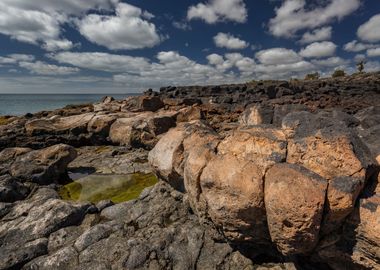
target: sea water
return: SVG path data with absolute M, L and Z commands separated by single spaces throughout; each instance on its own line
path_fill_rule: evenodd
M 99 102 L 104 95 L 112 96 L 116 99 L 124 99 L 132 94 L 62 94 L 0 94 L 0 115 L 23 115 L 27 113 L 33 113 L 41 111 L 52 110 L 64 107 L 71 104 L 83 104 Z

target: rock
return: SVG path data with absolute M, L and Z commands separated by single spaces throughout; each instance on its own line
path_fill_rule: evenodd
M 55 269 L 59 270 L 74 269 L 77 265 L 77 260 L 78 254 L 73 247 L 66 247 L 53 254 L 39 257 L 25 265 L 22 269 L 29 270 L 27 269 L 51 270 Z M 90 269 L 95 269 L 94 267 Z
M 255 125 L 266 124 L 270 124 L 272 123 L 273 115 L 273 110 L 271 107 L 262 105 L 255 105 L 248 107 L 242 114 L 239 120 L 240 123 L 244 125 Z
M 68 226 L 70 227 L 65 227 L 58 230 L 50 234 L 49 238 L 48 247 L 49 254 L 51 254 L 55 252 L 60 249 L 64 248 L 65 246 L 72 245 L 76 240 L 83 232 L 83 228 L 78 226 Z
M 92 118 L 89 122 L 87 128 L 88 133 L 93 133 L 102 135 L 106 138 L 107 137 L 109 133 L 110 127 L 116 120 L 117 119 L 117 115 L 116 115 L 110 114 L 112 115 L 97 115 Z
M 1 176 L 0 177 L 0 202 L 15 202 L 15 201 L 24 199 L 28 194 L 29 192 L 29 188 L 20 183 L 8 175 L 3 175 Z
M 371 151 L 373 158 L 378 162 L 376 163 L 380 165 L 380 142 L 379 138 L 380 130 L 380 125 L 376 125 L 371 127 L 367 129 L 358 128 L 357 130 L 358 134 L 361 139 Z
M 188 123 L 181 123 L 175 128 L 168 131 L 159 141 L 156 145 L 149 153 L 148 159 L 151 166 L 158 175 L 178 190 L 184 190 L 183 176 L 184 174 L 183 162 L 185 153 L 183 144 L 185 139 L 194 133 L 203 134 L 215 134 L 215 132 L 201 121 L 193 121 Z M 201 144 L 205 141 L 203 139 L 198 142 Z
M 44 134 L 59 134 L 68 133 L 76 135 L 86 132 L 87 128 L 87 125 L 94 116 L 94 113 L 86 113 L 72 116 L 64 117 L 57 117 L 50 119 L 43 119 L 33 120 L 26 123 L 25 127 L 27 134 L 31 136 L 35 135 Z
M 96 205 L 97 210 L 100 212 L 104 209 L 113 205 L 115 204 L 110 200 L 103 200 L 99 202 Z
M 0 269 L 14 269 L 18 268 L 27 262 L 39 256 L 45 255 L 47 252 L 47 238 L 42 238 L 31 241 L 19 246 L 15 249 L 10 250 L 6 247 L 2 247 L 2 251 L 0 254 Z
M 9 173 L 9 168 L 13 162 L 16 158 L 17 157 L 26 153 L 30 152 L 33 149 L 27 148 L 21 148 L 15 147 L 17 148 L 7 148 L 0 152 L 0 175 L 4 174 Z
M 109 102 L 107 103 L 96 103 L 92 106 L 94 106 L 94 112 L 120 112 L 121 110 L 122 104 L 115 102 Z
M 287 143 L 285 135 L 282 130 L 268 126 L 262 125 L 264 126 L 246 127 L 240 128 L 232 133 L 232 135 L 226 137 L 218 146 L 218 153 L 223 154 L 228 153 L 237 156 L 243 160 L 248 160 L 253 162 L 264 170 L 276 163 L 282 162 L 286 160 L 287 150 Z
M 126 100 L 126 104 L 123 108 L 122 106 L 122 111 L 142 112 L 147 111 L 155 112 L 164 107 L 164 103 L 161 99 L 161 98 L 154 96 L 138 96 L 136 97 L 131 97 Z
M 122 219 L 128 212 L 131 206 L 133 206 L 134 201 L 127 201 L 129 202 L 120 203 L 106 208 L 101 211 L 100 217 L 105 219 L 108 220 Z
M 263 171 L 253 162 L 240 159 L 231 154 L 218 155 L 209 161 L 203 171 L 200 177 L 200 187 L 202 191 L 202 196 L 206 199 L 209 214 L 214 224 L 223 231 L 223 234 L 229 239 L 235 241 L 250 241 L 259 244 L 270 238 L 269 237 L 266 226 L 266 220 L 264 203 L 263 176 Z
M 285 105 L 277 105 L 274 107 L 273 120 L 273 124 L 277 126 L 281 126 L 282 120 L 284 117 L 290 113 L 300 111 L 308 111 L 308 107 L 302 104 L 287 104 Z
M 301 166 L 288 164 L 277 164 L 268 170 L 265 179 L 265 204 L 267 215 L 269 231 L 272 240 L 276 245 L 280 252 L 285 255 L 304 254 L 311 252 L 317 244 L 322 216 L 327 186 L 327 181 L 316 174 L 306 169 Z
M 204 117 L 202 110 L 198 107 L 194 106 L 190 107 L 187 107 L 180 110 L 177 116 L 177 122 L 189 122 L 197 120 L 201 120 L 205 118 Z
M 372 106 L 361 110 L 355 114 L 355 116 L 360 122 L 360 124 L 361 128 L 366 129 L 370 128 L 377 125 L 380 125 L 380 106 Z
M 141 147 L 141 146 L 150 148 L 153 147 L 158 140 L 157 136 L 168 131 L 170 128 L 175 126 L 175 121 L 173 117 L 177 114 L 174 112 L 165 112 L 163 113 L 144 113 L 132 116 L 128 118 L 120 118 L 115 121 L 112 125 L 110 131 L 110 138 L 113 143 L 123 145 L 130 145 L 134 146 Z
M 16 158 L 16 159 L 11 166 L 10 171 L 12 176 L 23 181 L 29 181 L 41 184 L 51 183 L 59 180 L 59 176 L 66 172 L 67 165 L 77 156 L 75 149 L 68 145 L 61 144 L 53 146 L 44 149 L 31 151 Z
M 75 178 L 76 173 L 87 173 L 110 174 L 131 174 L 137 172 L 146 173 L 150 173 L 151 170 L 147 160 L 148 158 L 148 151 L 143 149 L 132 149 L 128 147 L 116 146 L 86 146 L 76 149 L 78 156 L 68 165 L 69 175 L 73 178 Z
M 89 246 L 95 243 L 104 238 L 107 238 L 114 230 L 115 229 L 111 226 L 106 224 L 97 224 L 85 232 L 75 241 L 74 246 L 77 251 L 80 252 L 87 248 Z

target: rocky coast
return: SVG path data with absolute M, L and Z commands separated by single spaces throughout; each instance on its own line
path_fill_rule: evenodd
M 243 84 L 212 86 L 164 87 L 157 92 L 150 90 L 141 95 L 122 100 L 105 97 L 99 103 L 73 106 L 18 117 L 0 116 L 0 269 L 240 269 L 265 270 L 324 269 L 343 270 L 380 269 L 380 73 L 364 73 L 350 76 L 304 81 L 254 81 Z

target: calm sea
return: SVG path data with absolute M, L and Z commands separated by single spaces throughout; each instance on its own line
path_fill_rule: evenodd
M 99 102 L 105 94 L 0 94 L 0 115 L 22 115 L 28 113 L 33 113 L 46 110 L 51 110 L 63 107 L 70 104 L 81 104 Z M 110 95 L 117 99 L 123 99 L 131 95 L 129 94 L 120 95 L 118 94 L 116 95 Z

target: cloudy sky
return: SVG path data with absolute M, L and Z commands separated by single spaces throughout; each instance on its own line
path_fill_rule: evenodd
M 129 93 L 169 85 L 197 85 L 243 82 L 255 79 L 288 79 L 292 77 L 302 77 L 307 73 L 317 71 L 326 76 L 336 68 L 343 68 L 348 72 L 354 72 L 357 59 L 365 59 L 367 71 L 380 70 L 380 0 L 189 0 L 0 0 L 0 93 Z

